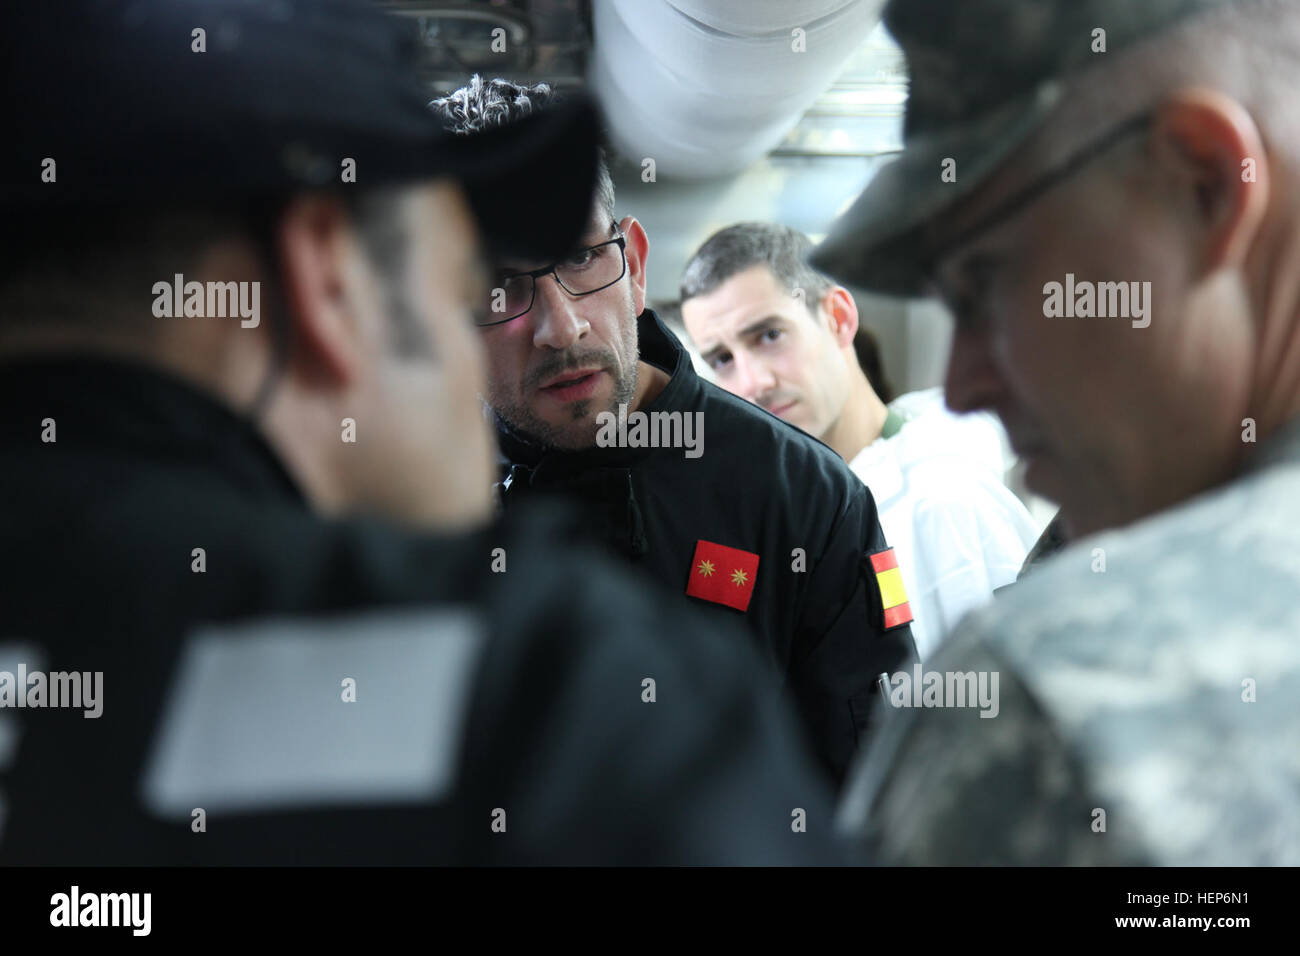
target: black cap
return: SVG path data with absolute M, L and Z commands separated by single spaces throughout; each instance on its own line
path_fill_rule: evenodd
M 1043 125 L 1060 104 L 1065 78 L 1106 60 L 1096 46 L 1096 30 L 1104 30 L 1109 55 L 1143 40 L 1186 18 L 1234 0 L 890 0 L 883 14 L 884 23 L 906 54 L 910 78 L 902 156 L 882 168 L 850 209 L 832 227 L 827 239 L 812 252 L 811 265 L 835 278 L 871 291 L 902 295 L 920 294 L 924 286 L 927 251 L 923 226 L 977 188 Z M 956 161 L 956 181 L 942 178 L 943 162 L 950 158 Z
M 598 134 L 595 110 L 583 97 L 480 137 L 456 137 L 444 132 L 425 105 L 431 96 L 417 81 L 418 44 L 413 22 L 385 14 L 362 0 L 104 0 L 81 4 L 26 4 L 7 14 L 0 41 L 0 68 L 6 73 L 0 157 L 0 204 L 31 206 L 280 195 L 308 188 L 362 189 L 448 176 L 462 180 L 490 246 L 514 254 L 550 258 L 569 251 L 587 222 L 594 190 Z M 345 159 L 355 163 L 355 182 L 345 181 Z

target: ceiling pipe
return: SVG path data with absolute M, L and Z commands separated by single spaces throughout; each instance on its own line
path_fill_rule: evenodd
M 589 84 L 600 100 L 613 145 L 621 155 L 638 164 L 653 158 L 656 175 L 698 178 L 737 173 L 775 147 L 844 69 L 844 64 L 877 24 L 883 0 L 593 0 L 594 48 L 589 71 Z

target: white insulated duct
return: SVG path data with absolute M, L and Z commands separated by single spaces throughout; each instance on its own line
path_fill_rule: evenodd
M 743 37 L 758 37 L 779 32 L 786 33 L 795 26 L 803 25 L 832 15 L 855 2 L 855 0 L 762 0 L 667 0 L 671 5 L 688 16 L 717 31 Z
M 842 70 L 845 62 L 875 27 L 883 0 L 593 0 L 595 42 L 588 79 L 602 106 L 612 142 L 621 154 L 637 163 L 652 157 L 658 175 L 705 177 L 737 172 L 776 146 Z

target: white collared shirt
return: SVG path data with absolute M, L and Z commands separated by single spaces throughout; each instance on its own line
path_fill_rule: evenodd
M 958 620 L 969 610 L 988 602 L 995 588 L 1012 583 L 1041 530 L 1022 502 L 1004 483 L 1006 446 L 1001 426 L 988 412 L 956 416 L 944 408 L 942 390 L 938 388 L 901 395 L 889 408 L 906 421 L 893 437 L 877 439 L 850 462 L 850 467 L 873 493 L 887 543 L 894 548 L 914 618 L 911 627 L 918 653 L 923 660 L 937 649 Z

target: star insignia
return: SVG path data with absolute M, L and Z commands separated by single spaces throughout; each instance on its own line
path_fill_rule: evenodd
M 705 540 L 698 539 L 690 563 L 679 567 L 687 579 L 685 592 L 688 597 L 725 606 L 744 613 L 748 611 L 758 580 L 759 554 Z

